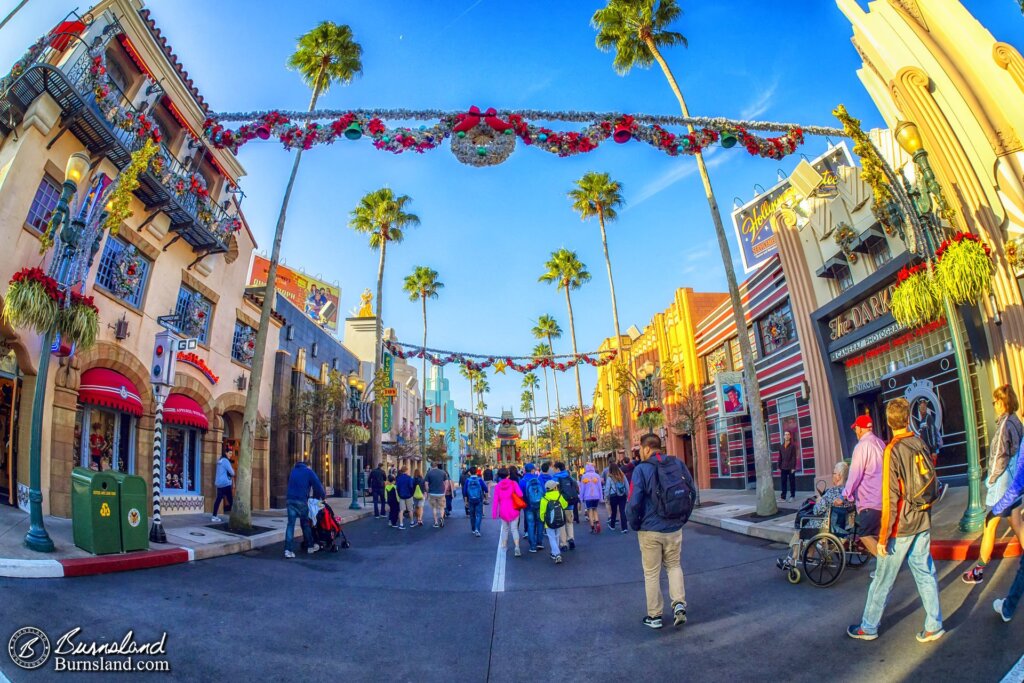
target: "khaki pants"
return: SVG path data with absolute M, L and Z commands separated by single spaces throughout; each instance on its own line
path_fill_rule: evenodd
M 664 604 L 661 588 L 661 572 L 664 567 L 668 577 L 670 599 L 673 605 L 678 602 L 685 603 L 684 577 L 680 562 L 682 534 L 681 529 L 675 532 L 664 533 L 660 532 L 642 531 L 637 533 L 644 573 L 647 610 L 648 616 L 657 617 L 662 616 Z
M 574 525 L 575 521 L 572 505 L 565 509 L 565 516 L 566 522 L 564 526 L 558 529 L 560 544 L 567 547 L 569 540 L 574 540 Z

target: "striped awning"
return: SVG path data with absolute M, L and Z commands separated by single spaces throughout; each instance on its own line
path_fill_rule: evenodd
M 200 405 L 193 399 L 182 394 L 172 393 L 166 399 L 163 411 L 163 418 L 165 423 L 191 427 L 203 430 L 209 430 L 209 422 Z
M 106 407 L 138 417 L 142 415 L 144 411 L 139 392 L 133 382 L 121 374 L 113 370 L 105 368 L 92 368 L 82 373 L 78 397 L 82 403 Z

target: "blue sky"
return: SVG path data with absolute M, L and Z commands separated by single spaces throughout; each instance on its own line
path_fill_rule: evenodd
M 581 223 L 564 195 L 587 170 L 606 171 L 623 183 L 627 207 L 608 231 L 622 328 L 644 325 L 669 303 L 674 287 L 690 286 L 700 291 L 725 291 L 725 277 L 708 210 L 692 158 L 670 158 L 643 144 L 605 145 L 594 152 L 563 160 L 522 146 L 499 166 L 479 169 L 459 164 L 445 146 L 424 155 L 394 155 L 374 150 L 366 139 L 312 150 L 304 156 L 289 211 L 283 253 L 287 264 L 341 283 L 343 312 L 355 307 L 362 289 L 375 286 L 377 255 L 347 225 L 349 213 L 362 195 L 385 184 L 410 197 L 423 225 L 408 232 L 404 242 L 389 249 L 385 281 L 385 324 L 395 327 L 402 340 L 415 343 L 421 336 L 420 306 L 402 295 L 401 281 L 417 264 L 435 267 L 446 286 L 439 300 L 429 302 L 430 347 L 469 352 L 522 355 L 536 343 L 529 332 L 539 314 L 552 313 L 567 331 L 556 352 L 570 351 L 564 295 L 536 281 L 550 252 L 562 246 L 578 251 L 594 279 L 574 296 L 579 351 L 593 351 L 612 330 L 608 285 L 596 223 Z M 323 108 L 435 108 L 462 110 L 470 106 L 678 114 L 677 105 L 659 69 L 637 70 L 622 78 L 611 69 L 612 55 L 596 51 L 589 18 L 602 1 L 500 3 L 495 0 L 380 1 L 376 3 L 152 0 L 146 4 L 213 110 L 305 109 L 310 93 L 284 65 L 297 37 L 323 19 L 349 24 L 363 47 L 364 75 L 348 87 L 337 87 L 320 100 Z M 834 3 L 827 0 L 681 2 L 684 12 L 677 29 L 689 38 L 689 47 L 666 52 L 693 113 L 836 126 L 830 111 L 841 102 L 869 128 L 882 121 L 855 74 L 860 63 L 849 39 L 853 31 Z M 260 244 L 268 249 L 292 158 L 278 143 L 254 141 L 239 154 L 247 170 L 243 208 Z M 755 182 L 768 188 L 799 161 L 799 155 L 780 162 L 751 158 L 738 147 L 708 155 L 712 181 L 727 223 L 734 198 L 751 199 Z M 30 43 L 77 5 L 63 0 L 32 0 L 0 34 L 0 63 L 5 71 Z M 963 3 L 1000 39 L 1024 47 L 1024 18 L 1012 0 L 967 0 Z M 512 371 L 490 378 L 489 413 L 519 404 L 520 376 Z M 563 404 L 576 402 L 572 372 L 559 381 Z M 825 150 L 826 140 L 809 138 L 801 151 L 813 158 Z M 596 371 L 582 368 L 584 402 L 589 402 Z M 465 382 L 455 379 L 452 393 L 460 404 L 467 403 Z M 0 0 L 0 15 L 17 3 Z

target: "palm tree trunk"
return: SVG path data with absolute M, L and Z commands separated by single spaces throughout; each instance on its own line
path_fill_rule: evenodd
M 421 456 L 425 462 L 426 454 L 426 405 L 425 401 L 426 393 L 426 357 L 427 335 L 426 296 L 421 296 L 422 302 L 423 326 L 423 347 L 422 370 L 422 384 L 421 427 Z
M 555 435 L 560 445 L 561 443 L 561 413 L 559 392 L 557 380 L 557 372 L 552 368 L 552 381 L 554 386 L 556 397 L 556 428 Z M 551 336 L 549 333 L 548 337 L 549 345 L 549 353 L 554 354 Z
M 754 451 L 757 497 L 757 514 L 764 516 L 775 514 L 777 510 L 772 473 L 772 466 L 754 361 L 731 254 L 720 212 L 710 181 L 702 153 L 696 153 L 695 157 L 713 221 L 726 274 L 733 314 L 744 370 L 744 382 L 748 396 Z M 688 108 L 673 74 L 651 38 L 645 41 L 652 55 L 662 69 L 678 101 L 684 118 L 689 116 Z M 688 126 L 689 131 L 693 133 L 693 126 Z
M 259 324 L 254 344 L 254 353 L 251 366 L 249 386 L 244 407 L 242 433 L 236 473 L 236 496 L 228 526 L 234 529 L 247 529 L 251 527 L 252 500 L 252 472 L 254 444 L 270 320 L 276 297 L 276 281 L 288 205 L 295 182 L 303 151 L 300 147 L 296 152 L 279 213 L 272 246 L 266 284 L 264 288 Z M 314 111 L 320 92 L 319 82 L 322 78 L 323 67 L 316 80 L 317 86 L 313 91 L 308 110 Z
M 382 319 L 382 297 L 383 277 L 385 265 L 387 240 L 386 238 L 388 227 L 384 226 L 382 233 L 377 283 L 377 295 L 375 307 L 375 340 L 375 356 L 376 360 L 374 370 L 375 374 L 382 367 L 383 354 L 382 341 L 383 332 Z M 382 454 L 382 404 L 375 399 L 372 414 L 373 418 L 371 427 L 372 459 L 374 464 L 380 461 Z
M 609 252 L 607 243 L 605 222 L 603 209 L 598 205 L 598 215 L 603 249 L 609 280 L 616 348 L 618 352 L 616 362 L 622 362 L 625 358 L 622 345 L 619 318 L 617 310 L 617 297 L 615 291 Z M 626 456 L 631 451 L 631 435 L 630 422 L 631 418 L 628 401 L 623 393 L 619 398 L 619 408 L 623 429 L 624 449 Z M 628 451 L 626 451 L 625 444 L 630 444 Z
M 584 423 L 584 410 L 582 398 L 581 384 L 578 363 L 574 363 L 577 396 L 578 398 L 578 411 L 580 431 L 580 454 L 582 458 L 583 440 L 585 434 Z M 569 317 L 572 347 L 574 356 L 578 353 L 574 325 L 574 316 L 568 287 L 565 287 L 565 292 Z
M 548 419 L 549 436 L 553 427 L 550 408 L 550 394 L 548 378 L 548 371 L 547 366 L 543 368 L 545 380 L 544 379 L 545 387 L 546 407 L 546 411 Z M 549 444 L 549 451 L 550 449 L 550 442 Z

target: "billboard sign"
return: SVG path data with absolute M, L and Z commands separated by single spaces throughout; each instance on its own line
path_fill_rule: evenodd
M 391 354 L 384 350 L 382 357 L 382 367 L 385 377 L 386 385 L 383 389 L 382 395 L 389 395 L 384 393 L 393 388 L 393 358 Z M 382 409 L 381 434 L 385 434 L 391 431 L 393 424 L 393 406 L 392 401 L 383 402 Z
M 777 253 L 777 242 L 771 222 L 773 214 L 796 194 L 788 177 L 731 213 L 746 274 L 751 273 Z M 852 155 L 844 141 L 810 162 L 811 166 L 822 178 L 815 195 L 821 197 L 833 197 L 838 195 L 838 166 L 854 166 Z
M 333 332 L 338 331 L 338 315 L 340 295 L 340 288 L 280 264 L 277 271 L 276 290 L 290 302 L 305 313 L 309 318 L 322 327 Z M 254 259 L 249 282 L 249 286 L 265 286 L 269 270 L 269 259 L 256 255 Z

